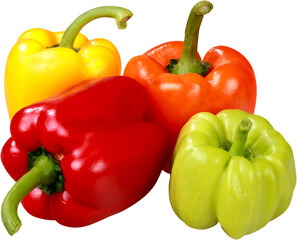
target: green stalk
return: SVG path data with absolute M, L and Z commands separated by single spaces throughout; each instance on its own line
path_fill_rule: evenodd
M 252 122 L 250 119 L 246 118 L 240 122 L 240 123 L 237 129 L 237 131 L 233 142 L 231 148 L 230 147 L 229 153 L 232 157 L 235 156 L 241 156 L 245 157 L 246 149 L 246 145 L 248 134 L 252 126 Z
M 48 156 L 44 154 L 36 158 L 33 168 L 30 170 L 18 180 L 10 190 L 4 199 L 1 210 L 1 215 L 2 221 L 6 229 L 10 235 L 15 234 L 20 228 L 22 224 L 17 212 L 18 207 L 23 198 L 30 193 L 30 192 L 41 184 L 51 185 L 55 182 L 58 176 L 57 171 L 57 164 Z
M 211 66 L 210 64 L 202 61 L 198 59 L 197 54 L 198 42 L 199 32 L 202 21 L 204 15 L 208 13 L 212 10 L 213 6 L 210 2 L 206 1 L 200 1 L 193 7 L 188 18 L 185 33 L 184 43 L 182 55 L 178 62 L 170 72 L 178 75 L 188 73 L 196 73 L 202 75 L 204 75 Z
M 102 7 L 98 7 L 90 10 L 82 14 L 74 20 L 70 26 L 65 31 L 60 44 L 60 47 L 64 47 L 71 48 L 73 49 L 73 45 L 76 38 L 81 29 L 87 24 L 93 20 L 104 17 L 114 18 L 116 21 L 117 25 L 119 29 L 125 29 L 127 25 L 127 22 L 133 15 L 131 11 L 125 8 L 113 6 L 104 6 Z

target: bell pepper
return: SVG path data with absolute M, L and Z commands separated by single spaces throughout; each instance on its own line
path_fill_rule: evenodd
M 158 122 L 169 131 L 171 139 L 171 153 L 173 151 L 177 137 L 182 127 L 188 120 L 193 115 L 198 112 L 208 111 L 215 114 L 224 109 L 241 109 L 251 113 L 254 112 L 256 100 L 256 81 L 254 72 L 250 64 L 244 56 L 232 48 L 221 46 L 214 47 L 208 51 L 202 61 L 197 51 L 199 29 L 204 15 L 210 12 L 213 7 L 212 3 L 205 1 L 201 1 L 194 6 L 190 13 L 185 32 L 185 37 L 184 42 L 178 41 L 168 42 L 160 45 L 148 51 L 143 55 L 137 56 L 131 59 L 125 68 L 124 75 L 131 77 L 139 81 L 147 89 L 150 99 L 150 104 L 148 112 L 148 119 Z M 170 156 L 164 170 L 170 172 Z
M 236 239 L 256 231 L 263 227 L 271 220 L 281 215 L 289 206 L 296 183 L 296 173 L 293 153 L 291 147 L 280 133 L 275 130 L 267 120 L 260 116 L 251 114 L 241 110 L 224 110 L 216 115 L 205 112 L 194 115 L 181 130 L 173 156 L 173 162 L 169 188 L 171 205 L 177 216 L 189 226 L 193 228 L 204 229 L 214 226 L 218 221 L 229 236 Z
M 56 96 L 22 109 L 16 113 L 11 122 L 11 137 L 2 148 L 1 157 L 3 165 L 13 179 L 17 181 L 6 196 L 3 202 L 1 212 L 2 220 L 9 234 L 14 234 L 22 224 L 16 212 L 21 200 L 25 209 L 32 215 L 39 218 L 56 220 L 60 224 L 71 227 L 79 227 L 88 225 L 117 213 L 125 209 L 138 201 L 147 194 L 157 181 L 168 155 L 168 137 L 166 132 L 160 125 L 143 120 L 147 107 L 147 95 L 144 88 L 136 81 L 127 77 L 116 76 L 100 80 L 96 79 L 83 82 Z
M 115 18 L 118 28 L 123 30 L 127 25 L 127 21 L 133 14 L 126 8 L 110 6 L 96 8 L 88 11 L 79 16 L 64 32 L 53 32 L 39 28 L 35 28 L 24 32 L 10 51 L 7 61 L 5 73 L 5 95 L 10 120 L 19 109 L 52 96 L 83 80 L 94 78 L 100 78 L 119 75 L 121 74 L 121 63 L 120 56 L 116 48 L 110 41 L 100 38 L 89 41 L 80 31 L 87 23 L 97 18 L 106 17 Z

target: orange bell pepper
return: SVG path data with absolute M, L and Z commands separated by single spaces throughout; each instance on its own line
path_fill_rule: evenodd
M 232 48 L 221 46 L 215 47 L 208 51 L 202 61 L 197 53 L 199 29 L 204 15 L 210 12 L 214 5 L 207 1 L 201 1 L 194 6 L 189 16 L 185 34 L 185 38 L 184 42 L 177 41 L 164 43 L 148 51 L 144 54 L 133 58 L 129 61 L 124 71 L 124 75 L 134 78 L 147 88 L 150 98 L 150 103 L 148 115 L 148 119 L 152 120 L 161 124 L 169 133 L 171 137 L 171 154 L 174 148 L 177 137 L 182 127 L 189 119 L 194 114 L 200 112 L 210 112 L 215 114 L 224 109 L 239 109 L 244 110 L 250 113 L 254 112 L 256 100 L 256 81 L 254 72 L 250 64 L 244 56 Z M 169 157 L 164 170 L 170 173 L 170 163 L 171 157 Z

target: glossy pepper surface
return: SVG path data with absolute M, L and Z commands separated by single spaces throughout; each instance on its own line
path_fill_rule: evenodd
M 65 32 L 53 32 L 43 29 L 37 28 L 26 31 L 20 36 L 17 42 L 11 50 L 7 60 L 5 75 L 5 95 L 10 120 L 19 109 L 52 96 L 83 80 L 95 78 L 100 78 L 119 75 L 121 74 L 121 61 L 120 56 L 115 46 L 109 41 L 102 38 L 90 40 L 79 32 L 87 23 L 97 18 L 104 17 L 108 17 L 115 18 L 117 25 L 119 29 L 124 29 L 127 25 L 126 21 L 133 15 L 128 9 L 117 7 L 108 6 L 106 7 L 99 7 L 88 11 L 79 16 L 67 29 Z
M 206 1 L 202 1 L 195 5 L 190 13 L 185 33 L 185 42 L 177 41 L 164 43 L 148 51 L 143 55 L 137 56 L 131 59 L 125 68 L 124 75 L 131 77 L 139 81 L 147 89 L 150 99 L 148 118 L 162 124 L 170 134 L 171 138 L 171 153 L 173 150 L 178 134 L 182 127 L 188 120 L 191 116 L 198 112 L 208 111 L 215 114 L 224 109 L 241 109 L 253 114 L 256 101 L 256 79 L 252 68 L 250 64 L 244 56 L 232 48 L 221 46 L 214 47 L 208 51 L 202 62 L 197 51 L 199 28 L 204 15 L 208 13 L 213 8 L 212 4 Z M 169 172 L 170 156 L 164 170 Z
M 146 92 L 139 83 L 129 77 L 111 77 L 98 81 L 97 79 L 83 82 L 54 97 L 27 107 L 17 112 L 11 122 L 11 138 L 7 141 L 2 149 L 1 155 L 2 163 L 12 178 L 17 181 L 4 200 L 2 206 L 1 214 L 3 223 L 11 235 L 17 231 L 21 223 L 17 215 L 17 207 L 21 200 L 24 207 L 31 215 L 46 219 L 53 219 L 65 226 L 76 227 L 88 225 L 121 211 L 135 203 L 147 194 L 156 182 L 167 158 L 168 150 L 168 140 L 167 133 L 160 125 L 143 120 L 148 105 Z
M 233 238 L 237 239 L 247 234 L 253 233 L 263 227 L 271 220 L 281 215 L 289 206 L 296 183 L 296 173 L 293 153 L 291 148 L 282 135 L 274 129 L 268 121 L 262 117 L 239 110 L 224 110 L 216 115 L 209 113 L 199 113 L 195 115 L 185 124 L 178 138 L 173 158 L 173 164 L 170 182 L 170 201 L 173 209 L 179 218 L 191 227 L 199 229 L 209 228 L 219 222 L 226 233 Z

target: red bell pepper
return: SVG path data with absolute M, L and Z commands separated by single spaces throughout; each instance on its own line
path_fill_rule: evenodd
M 1 153 L 1 158 L 4 166 L 12 178 L 17 181 L 4 200 L 2 206 L 2 220 L 10 235 L 14 234 L 19 228 L 21 223 L 16 210 L 21 200 L 25 209 L 34 216 L 46 219 L 53 219 L 63 225 L 71 227 L 78 227 L 88 225 L 121 211 L 132 205 L 146 195 L 155 184 L 165 163 L 168 156 L 168 140 L 167 133 L 160 125 L 143 120 L 148 105 L 147 95 L 144 88 L 133 79 L 126 77 L 112 77 L 98 81 L 87 81 L 75 86 L 56 96 L 44 101 L 22 109 L 13 118 L 11 124 L 11 137 L 4 146 Z
M 201 1 L 194 6 L 189 16 L 186 28 L 184 42 L 178 41 L 164 43 L 148 51 L 143 55 L 137 56 L 131 59 L 125 68 L 124 75 L 132 77 L 145 86 L 148 92 L 150 100 L 149 110 L 147 115 L 148 119 L 159 123 L 166 128 L 170 135 L 171 139 L 171 154 L 172 152 L 178 135 L 183 125 L 187 122 L 190 117 L 196 113 L 206 111 L 215 114 L 224 109 L 241 109 L 250 113 L 254 112 L 256 100 L 256 79 L 252 68 L 250 64 L 244 56 L 232 48 L 221 46 L 215 47 L 209 50 L 202 61 L 197 51 L 199 29 L 204 15 L 211 11 L 213 5 L 206 1 Z M 170 160 L 170 156 L 164 169 L 166 172 L 170 172 Z

